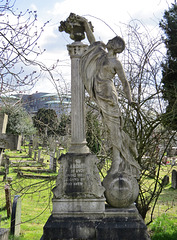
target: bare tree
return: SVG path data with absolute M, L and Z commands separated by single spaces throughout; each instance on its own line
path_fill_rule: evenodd
M 37 21 L 37 12 L 27 10 L 25 13 L 19 12 L 14 8 L 15 0 L 8 0 L 6 1 L 0 1 L 0 62 L 0 73 L 1 79 L 0 92 L 5 93 L 16 90 L 19 90 L 26 86 L 32 87 L 39 78 L 44 70 L 49 73 L 49 77 L 53 77 L 51 71 L 55 67 L 53 66 L 49 68 L 42 63 L 38 61 L 38 57 L 46 50 L 41 50 L 38 45 L 38 41 L 45 27 L 48 22 L 44 23 L 41 27 Z
M 156 37 L 152 36 L 142 23 L 133 20 L 127 27 L 127 46 L 124 60 L 126 71 L 132 90 L 134 101 L 138 103 L 134 110 L 127 107 L 126 103 L 120 98 L 121 105 L 123 109 L 125 124 L 125 129 L 137 142 L 138 155 L 137 160 L 142 168 L 142 173 L 139 182 L 140 192 L 137 201 L 137 207 L 144 220 L 149 209 L 151 217 L 150 222 L 153 220 L 153 213 L 159 196 L 164 186 L 163 184 L 163 180 L 160 175 L 163 157 L 168 148 L 170 143 L 175 136 L 177 132 L 170 132 L 164 128 L 162 123 L 163 121 L 164 103 L 161 92 L 161 63 L 164 56 L 163 44 L 160 31 L 156 30 Z M 151 179 L 151 184 L 148 183 L 149 176 Z M 121 96 L 121 89 L 119 88 L 118 90 Z
M 121 106 L 124 122 L 124 129 L 132 138 L 136 140 L 138 153 L 137 159 L 142 169 L 141 176 L 139 180 L 139 186 L 140 190 L 138 198 L 136 202 L 138 209 L 144 220 L 146 217 L 148 211 L 150 214 L 150 223 L 153 219 L 154 208 L 155 208 L 158 198 L 164 187 L 163 180 L 160 175 L 161 168 L 164 155 L 177 132 L 170 132 L 164 128 L 162 123 L 163 113 L 165 109 L 161 91 L 161 63 L 164 56 L 163 45 L 160 32 L 156 31 L 156 35 L 154 38 L 141 22 L 136 21 L 132 21 L 126 28 L 124 39 L 127 44 L 125 52 L 121 57 L 127 77 L 130 82 L 133 98 L 137 105 L 133 108 L 129 106 L 125 98 L 119 79 L 115 78 L 115 85 L 116 85 L 119 98 L 120 108 Z M 98 137 L 96 141 L 103 146 L 98 148 L 108 150 L 104 152 L 105 159 L 111 159 L 111 149 L 108 148 L 109 144 L 109 136 L 106 140 L 105 131 L 103 135 Z M 103 152 L 98 151 L 99 157 Z M 93 134 L 95 134 L 95 130 L 93 129 Z M 106 170 L 108 166 L 106 162 Z M 88 106 L 91 106 L 90 101 Z M 92 108 L 96 111 L 93 105 Z M 103 140 L 100 142 L 100 138 Z

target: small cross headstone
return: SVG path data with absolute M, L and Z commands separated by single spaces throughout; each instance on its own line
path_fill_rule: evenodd
M 177 171 L 175 170 L 173 170 L 172 173 L 172 188 L 177 189 Z
M 20 235 L 20 231 L 21 217 L 21 199 L 19 195 L 15 195 L 12 208 L 11 223 L 10 233 L 15 236 L 19 236 Z

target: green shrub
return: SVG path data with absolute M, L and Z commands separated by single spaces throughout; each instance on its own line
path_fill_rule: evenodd
M 163 214 L 155 220 L 154 221 L 151 225 L 150 227 L 153 233 L 151 239 L 152 240 L 176 240 L 177 238 L 177 219 L 175 218 L 171 218 L 167 215 L 165 214 Z

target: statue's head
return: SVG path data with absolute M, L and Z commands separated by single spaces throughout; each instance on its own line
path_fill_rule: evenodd
M 114 39 L 109 40 L 106 46 L 108 50 L 112 49 L 115 53 L 121 53 L 125 48 L 125 43 L 123 39 L 121 37 L 117 36 L 113 38 Z

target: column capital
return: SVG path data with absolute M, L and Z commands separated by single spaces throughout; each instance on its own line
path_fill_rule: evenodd
M 88 46 L 88 45 L 82 43 L 82 42 L 76 41 L 78 42 L 74 42 L 71 44 L 67 45 L 67 47 L 69 54 L 71 58 L 80 58 L 83 53 L 87 50 Z

